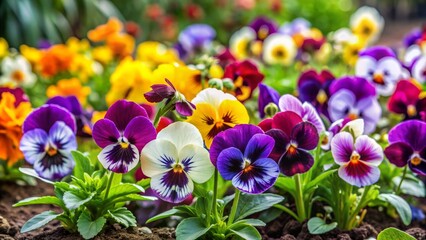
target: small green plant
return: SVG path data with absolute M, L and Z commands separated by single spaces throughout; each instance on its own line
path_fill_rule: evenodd
M 142 196 L 140 193 L 144 192 L 144 188 L 149 185 L 149 180 L 143 180 L 136 183 L 122 183 L 122 174 L 118 174 L 104 170 L 95 170 L 88 157 L 75 150 L 72 154 L 76 162 L 76 166 L 70 182 L 51 182 L 54 186 L 55 196 L 49 196 L 33 197 L 25 199 L 15 204 L 14 207 L 42 204 L 51 204 L 60 207 L 63 211 L 59 213 L 52 211 L 46 211 L 35 216 L 26 222 L 22 227 L 21 232 L 27 232 L 39 228 L 53 220 L 59 220 L 64 228 L 71 232 L 79 232 L 82 237 L 86 239 L 94 238 L 108 223 L 118 223 L 125 227 L 136 226 L 136 220 L 134 215 L 124 207 L 125 203 L 129 201 L 153 200 L 157 199 L 153 197 Z

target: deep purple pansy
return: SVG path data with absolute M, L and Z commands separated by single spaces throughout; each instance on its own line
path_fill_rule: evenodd
M 257 40 L 263 41 L 265 39 L 270 35 L 276 32 L 277 32 L 278 28 L 277 24 L 272 20 L 268 18 L 261 16 L 262 17 L 258 17 L 252 21 L 249 25 L 249 27 L 253 29 L 256 33 L 257 37 Z
M 397 85 L 395 91 L 389 99 L 387 106 L 389 111 L 395 113 L 404 115 L 406 120 L 409 119 L 420 119 L 425 120 L 426 114 L 426 98 L 422 97 L 422 92 L 421 88 L 414 83 L 410 81 L 406 80 L 401 80 Z
M 98 156 L 98 159 L 105 168 L 116 173 L 126 173 L 138 165 L 141 150 L 147 143 L 156 138 L 156 131 L 152 123 L 148 118 L 146 110 L 136 103 L 124 100 L 119 100 L 110 107 L 106 113 L 105 118 L 96 122 L 93 127 L 93 138 L 97 145 L 103 149 Z
M 375 129 L 376 125 L 380 118 L 382 111 L 377 99 L 375 88 L 366 79 L 359 77 L 348 76 L 335 80 L 330 87 L 330 92 L 331 96 L 329 100 L 328 107 L 329 115 L 331 120 L 334 121 L 341 119 L 349 118 L 351 120 L 362 118 L 364 121 L 366 134 L 372 133 Z
M 275 182 L 279 174 L 279 168 L 276 162 L 268 157 L 274 147 L 274 139 L 266 134 L 257 126 L 248 124 L 243 124 L 224 131 L 217 135 L 213 141 L 210 151 L 212 161 L 216 165 L 219 172 L 225 180 L 231 180 L 233 185 L 242 192 L 253 194 L 259 194 L 269 189 Z
M 390 144 L 385 150 L 385 154 L 389 161 L 398 167 L 403 167 L 408 165 L 413 172 L 422 175 L 426 175 L 426 123 L 418 120 L 408 120 L 397 125 L 389 131 L 388 140 Z
M 303 121 L 302 117 L 291 111 L 277 113 L 273 118 L 266 119 L 258 125 L 270 136 L 275 139 L 275 145 L 269 157 L 277 161 L 281 172 L 287 176 L 292 176 L 299 173 L 303 173 L 309 170 L 313 166 L 314 160 L 309 151 L 314 149 L 317 146 L 319 139 L 318 131 L 314 125 L 308 122 Z
M 33 165 L 34 169 L 40 177 L 51 180 L 60 180 L 65 176 L 71 174 L 75 164 L 70 152 L 77 149 L 77 143 L 75 135 L 76 127 L 75 119 L 71 113 L 65 109 L 56 105 L 46 104 L 34 110 L 27 117 L 23 124 L 23 130 L 24 134 L 20 143 L 20 149 L 23 153 L 27 162 Z
M 350 184 L 359 187 L 364 187 L 376 183 L 380 176 L 380 171 L 378 167 L 381 163 L 383 159 L 383 151 L 379 144 L 373 139 L 365 135 L 361 135 L 355 139 L 353 135 L 348 132 L 341 132 L 334 136 L 331 142 L 331 150 L 334 160 L 340 167 L 338 171 L 339 176 L 345 181 Z
M 278 106 L 280 95 L 276 90 L 262 83 L 261 82 L 258 86 L 259 88 L 258 107 L 260 117 L 263 118 L 265 117 L 265 108 L 269 103 L 273 103 L 277 105 Z

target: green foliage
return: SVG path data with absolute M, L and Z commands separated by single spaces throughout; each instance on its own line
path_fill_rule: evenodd
M 415 238 L 408 234 L 398 229 L 394 228 L 386 228 L 378 234 L 377 239 L 378 240 L 414 240 Z
M 94 169 L 88 157 L 79 152 L 73 152 L 77 166 L 71 182 L 59 182 L 53 183 L 55 190 L 55 196 L 51 196 L 33 197 L 22 200 L 14 205 L 15 207 L 39 204 L 52 204 L 60 207 L 64 211 L 58 214 L 52 211 L 42 213 L 34 217 L 27 222 L 22 229 L 22 232 L 30 231 L 40 227 L 55 219 L 60 221 L 65 228 L 72 232 L 78 231 L 82 237 L 88 239 L 97 235 L 103 228 L 107 221 L 111 223 L 119 223 L 125 227 L 136 226 L 136 220 L 133 214 L 123 206 L 125 202 L 141 200 L 155 200 L 155 198 L 140 195 L 144 190 L 143 186 L 147 185 L 147 181 L 141 181 L 136 184 L 126 183 L 121 183 L 121 175 L 112 173 L 108 174 L 104 170 L 90 171 Z
M 409 205 L 404 199 L 399 196 L 392 194 L 380 194 L 377 198 L 389 204 L 395 208 L 401 218 L 402 222 L 406 225 L 410 225 L 412 218 L 412 214 L 411 209 Z
M 338 223 L 334 222 L 327 224 L 323 219 L 316 217 L 312 217 L 308 222 L 307 226 L 310 234 L 322 234 L 330 231 L 336 228 Z

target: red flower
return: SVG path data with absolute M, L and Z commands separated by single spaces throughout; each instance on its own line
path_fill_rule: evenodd
M 405 115 L 405 119 L 424 119 L 426 116 L 426 98 L 420 98 L 421 89 L 413 83 L 407 80 L 403 80 L 397 83 L 396 90 L 390 98 L 388 104 L 388 108 L 391 112 Z

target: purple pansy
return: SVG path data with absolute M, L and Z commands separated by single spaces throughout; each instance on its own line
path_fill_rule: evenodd
M 204 147 L 202 136 L 196 127 L 189 123 L 183 122 L 177 122 L 171 124 L 159 132 L 157 138 L 146 145 L 141 152 L 141 165 L 143 173 L 147 176 L 151 178 L 151 188 L 158 197 L 168 202 L 177 203 L 181 202 L 187 198 L 192 192 L 194 188 L 194 183 L 203 183 L 210 179 L 214 171 L 214 166 L 210 163 L 208 151 Z
M 259 88 L 258 107 L 260 117 L 263 118 L 265 117 L 265 108 L 269 103 L 273 103 L 277 105 L 278 106 L 280 95 L 276 90 L 262 83 L 261 82 L 258 86 Z
M 282 96 L 279 100 L 279 107 L 281 111 L 290 111 L 294 112 L 300 116 L 301 116 L 303 120 L 312 123 L 316 128 L 319 134 L 325 130 L 325 127 L 323 122 L 316 110 L 310 103 L 306 102 L 302 103 L 300 100 L 293 96 L 289 94 L 287 94 Z
M 23 153 L 27 162 L 33 165 L 34 169 L 40 177 L 51 180 L 60 180 L 71 173 L 75 164 L 70 152 L 77 149 L 77 144 L 75 135 L 76 127 L 75 121 L 73 115 L 65 109 L 56 105 L 47 104 L 36 109 L 28 115 L 23 124 L 23 130 L 24 134 L 20 143 L 20 149 Z
M 292 176 L 299 173 L 303 173 L 309 170 L 313 166 L 314 160 L 309 151 L 314 149 L 317 145 L 319 140 L 319 136 L 316 128 L 313 124 L 306 122 L 297 114 L 291 111 L 277 113 L 273 118 L 262 121 L 259 125 L 265 132 L 275 140 L 275 145 L 269 157 L 277 161 L 281 172 L 287 176 Z
M 426 57 L 425 55 L 421 55 L 416 57 L 415 57 L 411 64 L 410 65 L 409 70 L 410 68 L 411 75 L 415 80 L 422 84 L 424 84 L 426 81 Z
M 411 46 L 412 45 L 416 44 L 419 39 L 421 39 L 423 31 L 419 28 L 416 28 L 414 29 L 404 36 L 403 42 L 405 47 L 407 48 Z
M 390 130 L 388 138 L 390 144 L 384 151 L 386 156 L 390 162 L 399 167 L 409 166 L 412 171 L 421 175 L 426 175 L 426 123 L 418 120 L 408 120 L 397 125 Z
M 211 148 L 211 159 L 217 167 L 219 172 L 225 180 L 232 180 L 232 184 L 241 191 L 252 194 L 258 194 L 263 192 L 270 188 L 275 182 L 279 174 L 279 168 L 276 162 L 268 157 L 274 147 L 274 139 L 266 134 L 258 127 L 254 125 L 242 124 L 222 132 L 214 138 Z
M 303 18 L 296 18 L 291 22 L 283 24 L 279 29 L 278 32 L 288 35 L 292 36 L 298 33 L 301 33 L 309 30 L 311 26 L 310 22 Z
M 375 129 L 377 123 L 381 116 L 382 111 L 377 99 L 375 89 L 366 79 L 359 77 L 347 76 L 339 79 L 333 82 L 330 87 L 330 92 L 331 96 L 328 103 L 329 116 L 332 121 L 336 121 L 340 119 L 348 118 L 352 120 L 359 118 L 364 120 L 366 134 L 372 133 Z
M 360 52 L 359 57 L 356 64 L 355 71 L 355 75 L 362 77 L 368 80 L 375 87 L 378 94 L 384 96 L 390 96 L 393 92 L 395 88 L 397 82 L 401 79 L 403 72 L 403 68 L 396 55 L 390 48 L 382 46 L 373 46 L 375 47 L 370 47 Z
M 258 17 L 252 21 L 249 25 L 249 27 L 253 29 L 256 32 L 257 40 L 263 41 L 265 39 L 270 35 L 276 32 L 277 32 L 278 28 L 277 24 L 272 20 L 268 18 L 264 17 Z
M 338 171 L 339 176 L 345 181 L 350 184 L 359 187 L 364 187 L 376 183 L 380 176 L 380 171 L 378 167 L 381 163 L 383 159 L 383 152 L 379 144 L 373 139 L 365 135 L 361 135 L 355 139 L 353 135 L 347 132 L 340 132 L 331 140 L 331 150 L 334 160 L 340 167 Z
M 93 138 L 97 145 L 104 149 L 98 154 L 98 159 L 105 168 L 116 173 L 126 173 L 137 166 L 140 156 L 140 152 L 145 145 L 156 137 L 156 131 L 153 125 L 149 119 L 146 110 L 136 103 L 124 100 L 119 100 L 110 107 L 106 113 L 105 118 L 96 122 L 93 127 Z
M 66 109 L 74 115 L 76 121 L 77 131 L 77 136 L 85 137 L 89 137 L 91 136 L 92 124 L 91 120 L 92 116 L 92 113 L 85 111 L 76 97 L 74 96 L 62 97 L 64 96 L 57 96 L 50 99 L 45 103 L 48 104 L 55 104 L 60 106 Z
M 216 35 L 216 31 L 210 26 L 206 24 L 192 24 L 181 31 L 178 37 L 178 41 L 175 46 L 175 48 L 178 52 L 181 59 L 185 59 L 192 55 L 203 51 L 209 48 Z

